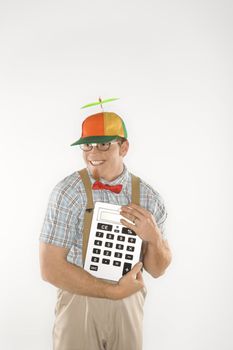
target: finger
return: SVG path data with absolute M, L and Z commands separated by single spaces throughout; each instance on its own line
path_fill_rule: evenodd
M 123 212 L 119 213 L 122 214 L 120 215 L 128 219 L 133 222 L 135 221 L 135 216 L 132 215 L 127 213 L 121 213 Z
M 138 263 L 134 265 L 134 266 L 130 272 L 131 274 L 132 272 L 133 277 L 136 279 L 138 272 L 140 272 L 140 268 L 141 269 L 143 264 L 141 263 L 143 262 L 138 262 Z
M 126 213 L 130 215 L 132 215 L 140 220 L 141 220 L 145 219 L 145 215 L 143 215 L 137 210 L 130 207 L 122 207 L 121 211 L 120 212 L 121 216 L 124 213 Z
M 135 232 L 136 225 L 134 224 L 132 224 L 127 221 L 123 219 L 120 220 L 121 224 L 134 231 L 135 233 L 136 231 Z
M 133 203 L 130 203 L 128 207 L 129 207 L 137 211 L 142 215 L 146 215 L 147 216 L 151 214 L 148 210 L 145 209 L 140 206 L 137 205 Z

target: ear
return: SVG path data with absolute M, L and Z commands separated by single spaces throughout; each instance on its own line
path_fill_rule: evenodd
M 123 158 L 127 153 L 129 148 L 129 143 L 127 139 L 126 141 L 124 141 L 122 145 L 120 147 L 120 154 Z

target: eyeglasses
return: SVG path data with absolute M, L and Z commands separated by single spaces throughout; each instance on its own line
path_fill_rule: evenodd
M 120 142 L 116 141 L 112 141 L 114 142 L 102 143 L 97 143 L 85 144 L 81 144 L 80 147 L 83 151 L 88 152 L 86 151 L 90 151 L 92 150 L 94 146 L 100 151 L 106 151 L 110 148 L 111 144 L 118 143 Z

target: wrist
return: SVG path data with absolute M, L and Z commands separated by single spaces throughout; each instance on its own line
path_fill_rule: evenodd
M 104 295 L 105 295 L 104 297 L 108 299 L 116 300 L 120 299 L 120 295 L 119 286 L 118 284 L 114 284 L 106 283 L 104 290 Z
M 147 242 L 149 247 L 149 248 L 158 249 L 162 247 L 162 242 L 163 242 L 161 234 L 156 232 L 153 238 L 153 240 Z

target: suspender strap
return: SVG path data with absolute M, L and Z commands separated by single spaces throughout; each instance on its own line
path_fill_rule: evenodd
M 140 205 L 140 178 L 132 174 L 132 203 L 137 204 L 135 205 Z
M 87 202 L 86 209 L 84 216 L 83 237 L 82 255 L 83 267 L 85 260 L 86 254 L 90 231 L 93 213 L 94 206 L 92 194 L 92 187 L 90 179 L 86 168 L 83 169 L 78 171 L 85 188 L 87 198 Z M 139 205 L 140 205 L 140 178 L 132 174 L 132 203 Z
M 83 237 L 82 255 L 83 267 L 84 265 L 87 248 L 92 219 L 94 206 L 93 202 L 92 191 L 92 187 L 90 179 L 86 168 L 85 168 L 79 171 L 80 175 L 85 188 L 87 199 L 87 203 L 85 212 L 84 216 Z

